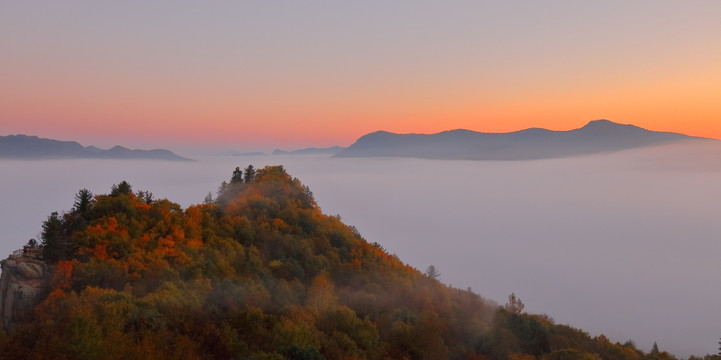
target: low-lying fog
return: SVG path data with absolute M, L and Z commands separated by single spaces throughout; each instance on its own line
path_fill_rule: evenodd
M 201 202 L 209 191 L 214 193 L 221 181 L 229 179 L 234 166 L 280 164 L 311 188 L 324 213 L 341 215 L 345 223 L 356 226 L 366 239 L 378 242 L 406 262 L 422 270 L 432 263 L 442 273 L 441 280 L 458 288 L 468 288 L 503 305 L 511 291 L 521 298 L 529 312 L 548 314 L 556 320 L 623 343 L 632 338 L 641 349 L 649 350 L 653 342 L 677 355 L 716 353 L 721 330 L 721 152 L 716 147 L 701 144 L 643 149 L 612 154 L 563 159 L 515 162 L 455 161 L 365 158 L 331 158 L 320 156 L 205 157 L 194 163 L 108 160 L 36 161 L 0 161 L 0 256 L 4 256 L 40 234 L 42 221 L 53 211 L 69 210 L 76 192 L 85 187 L 95 193 L 108 193 L 111 185 L 127 179 L 136 190 L 147 190 L 185 206 Z

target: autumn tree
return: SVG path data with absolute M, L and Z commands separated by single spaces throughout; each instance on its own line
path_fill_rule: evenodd
M 140 199 L 143 203 L 147 204 L 151 204 L 154 200 L 154 196 L 152 192 L 146 191 L 138 191 L 136 195 L 138 199 Z
M 546 360 L 601 360 L 601 357 L 597 354 L 590 353 L 575 349 L 569 348 L 562 349 L 556 350 L 543 357 Z
M 307 360 L 323 360 L 325 359 L 318 349 L 314 347 L 302 347 L 296 344 L 291 345 L 282 347 L 277 351 L 286 358 L 290 359 Z
M 306 306 L 312 310 L 312 311 L 319 312 L 326 310 L 336 303 L 336 299 L 334 293 L 334 288 L 333 284 L 326 273 L 321 273 L 314 278 L 308 288 L 307 293 Z
M 511 313 L 517 314 L 521 314 L 525 306 L 519 297 L 518 299 L 514 293 L 511 293 L 508 298 L 508 302 L 504 306 L 507 311 Z

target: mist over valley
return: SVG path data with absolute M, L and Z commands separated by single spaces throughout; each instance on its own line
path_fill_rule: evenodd
M 714 353 L 721 322 L 717 307 L 721 300 L 721 289 L 716 285 L 721 268 L 717 260 L 721 250 L 721 191 L 721 151 L 715 143 L 682 143 L 605 154 L 532 161 L 477 161 L 380 158 L 331 158 L 326 155 L 298 155 L 197 157 L 197 162 L 159 162 L 143 160 L 2 160 L 3 178 L 0 194 L 0 251 L 7 255 L 41 233 L 41 224 L 51 212 L 69 210 L 75 193 L 83 187 L 95 193 L 107 193 L 112 185 L 126 179 L 136 191 L 142 189 L 185 206 L 202 202 L 208 191 L 214 194 L 221 181 L 228 180 L 233 167 L 251 164 L 257 167 L 280 164 L 310 188 L 325 214 L 339 214 L 345 223 L 355 226 L 368 241 L 377 242 L 408 264 L 422 270 L 432 264 L 440 271 L 442 282 L 474 291 L 501 304 L 512 291 L 524 301 L 528 312 L 548 314 L 556 320 L 620 342 L 633 339 L 641 349 L 649 349 L 653 342 L 679 356 Z

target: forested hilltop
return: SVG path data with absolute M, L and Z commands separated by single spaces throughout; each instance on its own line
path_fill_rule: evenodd
M 37 305 L 21 317 L 11 331 L 0 331 L 0 358 L 33 359 L 445 359 L 531 360 L 616 359 L 620 360 L 673 359 L 671 355 L 655 347 L 646 354 L 629 341 L 622 344 L 564 325 L 555 324 L 549 316 L 524 313 L 522 302 L 512 294 L 506 306 L 499 306 L 472 292 L 446 286 L 436 279 L 434 270 L 421 273 L 385 251 L 380 244 L 367 242 L 353 227 L 343 224 L 338 216 L 323 215 L 309 190 L 279 166 L 255 170 L 251 165 L 243 170 L 236 168 L 229 182 L 223 182 L 215 198 L 209 194 L 203 204 L 183 208 L 167 199 L 155 199 L 150 192 L 136 191 L 125 181 L 113 186 L 109 194 L 95 195 L 81 189 L 70 212 L 50 215 L 43 225 L 41 244 L 28 242 L 27 249 L 42 247 L 42 259 L 52 273 Z

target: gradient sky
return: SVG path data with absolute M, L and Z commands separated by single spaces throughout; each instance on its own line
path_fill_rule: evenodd
M 426 133 L 458 128 L 492 132 L 507 132 L 532 127 L 566 130 L 582 127 L 587 121 L 603 118 L 656 130 L 683 132 L 692 135 L 721 139 L 721 1 L 456 1 L 305 1 L 209 2 L 175 1 L 5 1 L 0 4 L 0 135 L 23 133 L 109 147 L 114 146 L 257 150 L 313 146 L 348 145 L 363 134 L 377 130 Z

